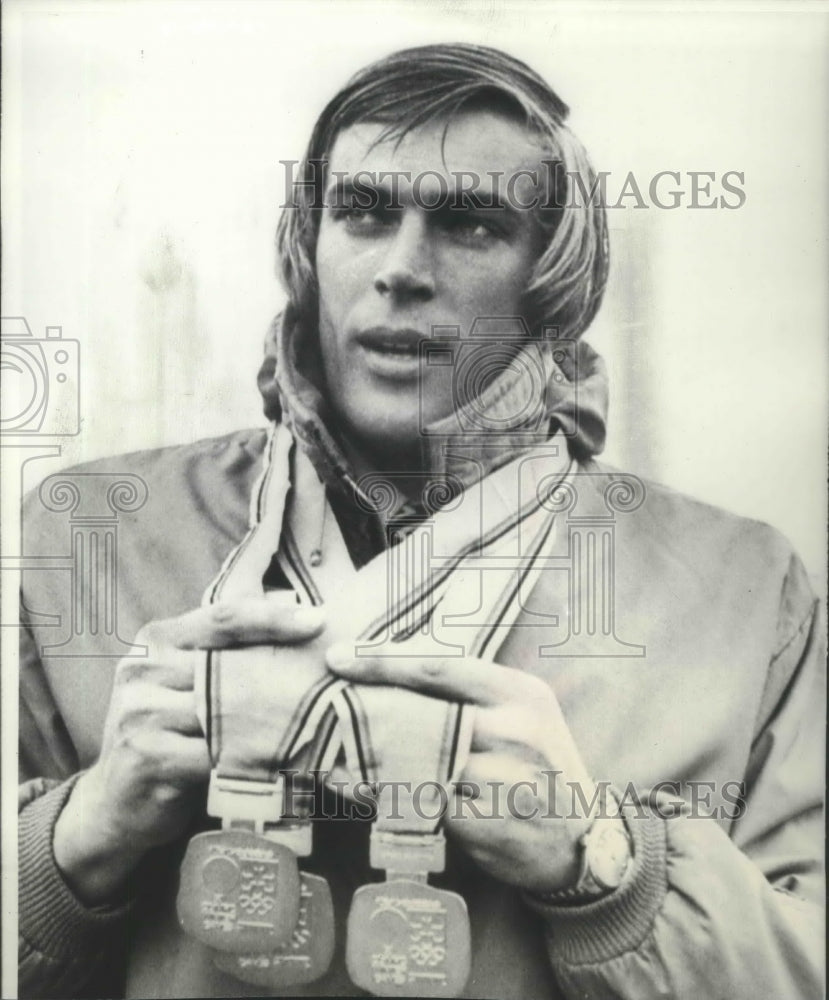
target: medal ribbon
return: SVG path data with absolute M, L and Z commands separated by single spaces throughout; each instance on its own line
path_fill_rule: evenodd
M 438 514 L 383 554 L 388 564 L 389 593 L 401 595 L 363 629 L 354 644 L 356 658 L 382 646 L 382 655 L 441 657 L 466 656 L 493 661 L 519 615 L 553 546 L 559 491 L 566 490 L 571 467 L 548 444 L 547 449 L 516 461 L 487 477 L 477 495 L 469 497 L 470 503 Z M 471 738 L 470 709 L 398 687 L 350 684 L 334 693 L 350 773 L 370 782 L 431 780 L 445 784 L 463 769 Z M 409 820 L 414 829 L 424 824 L 414 815 Z
M 459 895 L 428 885 L 428 875 L 445 869 L 445 844 L 441 826 L 453 785 L 462 773 L 471 747 L 475 707 L 446 701 L 400 687 L 352 684 L 335 695 L 348 770 L 375 784 L 377 811 L 371 835 L 370 866 L 386 871 L 386 882 L 365 885 L 355 893 L 349 918 L 346 963 L 354 984 L 380 996 L 457 996 L 466 987 L 471 961 L 469 924 L 465 903 Z M 387 613 L 369 624 L 355 644 L 355 655 L 368 654 L 382 638 L 382 655 L 445 658 L 458 655 L 493 660 L 519 614 L 552 548 L 558 501 L 567 495 L 567 465 L 548 452 L 523 458 L 486 478 L 466 509 L 438 514 L 432 524 L 421 525 L 386 554 L 392 565 Z M 456 544 L 472 531 L 476 534 L 442 561 L 431 558 L 449 540 Z
M 354 641 L 357 655 L 389 642 L 419 655 L 426 640 L 443 655 L 494 656 L 519 612 L 522 593 L 528 593 L 552 537 L 554 510 L 547 501 L 569 466 L 562 438 L 490 474 L 359 571 L 354 571 L 333 514 L 326 509 L 325 491 L 307 457 L 294 446 L 288 429 L 279 425 L 269 434 L 262 474 L 252 494 L 250 528 L 205 594 L 205 603 L 263 594 L 263 580 L 278 544 L 277 559 L 294 590 L 284 596 L 301 604 L 326 604 L 326 631 L 301 646 L 252 647 L 208 652 L 196 679 L 198 711 L 210 748 L 217 788 L 207 807 L 230 827 L 253 820 L 255 829 L 282 843 L 279 770 L 308 767 L 308 751 L 321 768 L 331 764 L 344 739 L 349 779 L 448 782 L 462 771 L 471 740 L 472 709 L 394 687 L 353 687 L 326 671 L 324 655 L 332 641 Z M 243 952 L 254 938 L 248 931 L 203 932 L 214 910 L 225 897 L 211 889 L 208 901 L 191 908 L 186 925 L 206 943 L 225 951 Z M 378 833 L 433 835 L 441 818 L 402 802 L 405 819 L 385 829 L 382 808 Z M 314 568 L 303 561 L 315 510 L 327 526 L 324 565 Z M 404 871 L 437 870 L 443 865 L 441 859 L 406 865 Z M 193 871 L 204 857 L 209 845 L 194 853 Z M 480 595 L 470 610 L 469 593 Z M 407 734 L 401 733 L 400 720 L 408 721 Z M 249 851 L 247 843 L 227 850 Z
M 400 717 L 399 689 L 372 688 L 355 692 L 325 669 L 325 651 L 335 641 L 353 642 L 358 656 L 386 643 L 400 647 L 401 656 L 428 643 L 435 653 L 493 658 L 510 629 L 552 543 L 555 506 L 549 499 L 566 475 L 570 465 L 563 439 L 557 438 L 485 477 L 358 571 L 353 568 L 332 511 L 325 512 L 326 554 L 322 566 L 308 566 L 302 551 L 317 545 L 308 511 L 326 511 L 325 491 L 307 457 L 294 446 L 288 429 L 278 425 L 270 434 L 262 476 L 251 497 L 251 527 L 204 595 L 207 603 L 263 593 L 262 581 L 278 544 L 278 561 L 296 590 L 285 597 L 304 605 L 325 603 L 326 628 L 316 639 L 298 646 L 259 646 L 208 652 L 196 682 L 197 706 L 218 775 L 241 782 L 274 782 L 280 768 L 294 767 L 308 747 L 329 704 L 336 704 L 352 780 L 389 780 L 396 719 Z M 448 778 L 452 769 L 451 745 L 462 750 L 463 712 L 409 691 L 407 703 L 435 716 L 428 728 L 442 735 L 430 751 L 422 743 L 420 775 Z M 409 772 L 415 762 L 402 762 L 392 770 Z M 374 725 L 365 724 L 369 710 Z

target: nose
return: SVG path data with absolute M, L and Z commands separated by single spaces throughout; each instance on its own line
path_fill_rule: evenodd
M 398 227 L 392 245 L 386 244 L 383 257 L 374 279 L 374 288 L 381 294 L 402 302 L 409 301 L 428 301 L 435 295 L 435 283 L 432 257 L 425 220 L 417 217 L 422 213 L 411 211 L 404 213 L 404 217 Z

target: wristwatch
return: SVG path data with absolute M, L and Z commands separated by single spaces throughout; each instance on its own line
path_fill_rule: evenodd
M 579 842 L 581 850 L 581 864 L 578 878 L 572 886 L 545 894 L 537 894 L 536 898 L 546 903 L 587 903 L 603 896 L 616 889 L 622 883 L 633 856 L 632 843 L 623 819 L 618 815 L 595 818 L 588 832 L 582 836 Z

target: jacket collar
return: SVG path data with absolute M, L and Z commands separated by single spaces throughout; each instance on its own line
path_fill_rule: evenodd
M 603 359 L 583 341 L 530 341 L 511 364 L 471 403 L 425 429 L 426 467 L 437 479 L 452 475 L 466 486 L 561 429 L 565 434 L 571 456 L 582 462 L 602 452 L 606 434 L 607 380 Z M 336 425 L 320 387 L 323 383 L 316 335 L 308 336 L 290 306 L 272 322 L 266 340 L 266 355 L 257 379 L 269 420 L 283 419 L 313 463 L 323 481 L 333 488 L 353 490 L 357 488 L 337 433 Z

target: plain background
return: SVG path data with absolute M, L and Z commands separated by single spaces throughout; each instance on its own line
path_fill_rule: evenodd
M 7 0 L 3 7 L 3 316 L 25 316 L 38 338 L 52 325 L 80 343 L 80 435 L 59 440 L 60 453 L 28 464 L 24 486 L 68 464 L 111 453 L 187 441 L 263 422 L 254 381 L 265 329 L 283 299 L 274 275 L 273 234 L 286 184 L 280 160 L 299 160 L 320 107 L 356 68 L 397 48 L 434 41 L 464 40 L 499 46 L 528 61 L 572 107 L 571 124 L 616 192 L 630 170 L 644 189 L 659 170 L 680 171 L 685 198 L 677 210 L 623 208 L 611 213 L 613 269 L 605 306 L 587 337 L 609 362 L 612 394 L 608 461 L 781 529 L 794 543 L 822 591 L 825 578 L 827 339 L 827 154 L 829 18 L 827 4 L 593 4 L 420 2 L 255 3 Z M 721 174 L 742 171 L 746 200 L 741 209 L 688 210 L 689 170 Z M 14 829 L 4 822 L 3 938 L 9 948 L 15 933 Z M 16 727 L 14 659 L 7 657 L 2 720 L 7 750 Z M 4 447 L 6 548 L 14 547 L 17 483 Z M 4 815 L 12 816 L 14 752 L 4 754 Z M 13 574 L 4 575 L 10 605 Z

